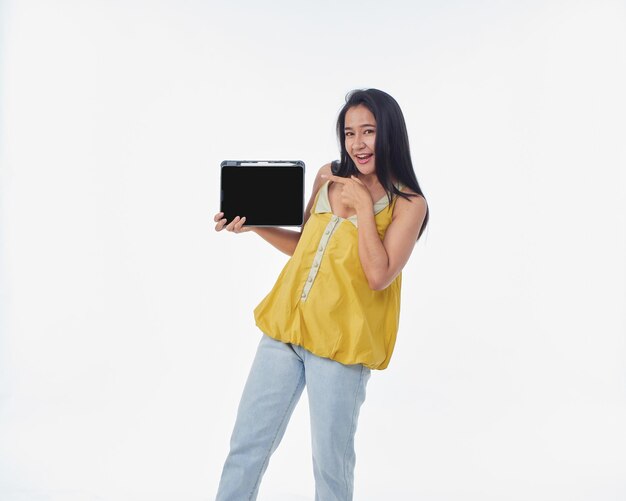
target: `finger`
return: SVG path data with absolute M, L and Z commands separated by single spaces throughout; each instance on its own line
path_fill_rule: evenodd
M 334 182 L 337 182 L 341 184 L 345 184 L 349 181 L 345 178 L 341 177 L 330 174 L 331 175 L 322 174 L 321 177 L 324 178 L 328 179 Z
M 217 224 L 215 226 L 215 230 L 217 231 L 221 231 L 223 228 L 227 220 L 224 217 L 223 219 L 219 220 Z
M 351 175 L 351 178 L 360 184 L 363 185 L 363 182 L 357 177 L 353 175 Z
M 226 230 L 229 231 L 233 231 L 235 224 L 239 221 L 240 217 L 238 216 L 237 216 L 226 226 Z
M 245 223 L 246 218 L 245 216 L 240 219 L 240 220 L 235 226 L 235 232 L 241 232 L 243 224 Z
M 217 213 L 214 217 L 214 221 L 217 222 L 220 220 L 224 213 L 222 212 Z

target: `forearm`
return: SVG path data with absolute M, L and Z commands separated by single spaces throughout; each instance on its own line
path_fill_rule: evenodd
M 376 227 L 374 216 L 370 209 L 358 215 L 358 250 L 361 264 L 371 289 L 376 290 L 382 289 L 387 285 L 382 283 L 389 267 L 389 259 Z
M 286 229 L 278 227 L 252 227 L 251 231 L 257 234 L 276 248 L 287 255 L 292 256 L 299 241 L 301 234 L 301 232 Z

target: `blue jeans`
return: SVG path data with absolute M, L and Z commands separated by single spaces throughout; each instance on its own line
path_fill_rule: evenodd
M 353 500 L 354 470 L 356 460 L 354 441 L 360 407 L 365 400 L 366 388 L 371 370 L 361 364 L 345 365 L 327 358 L 318 357 L 300 346 L 284 343 L 263 334 L 241 398 L 230 444 L 230 450 L 223 468 L 216 501 L 242 501 L 256 500 L 261 480 L 272 454 L 277 448 L 284 434 L 289 420 L 306 384 L 309 401 L 313 465 L 317 501 L 349 501 Z

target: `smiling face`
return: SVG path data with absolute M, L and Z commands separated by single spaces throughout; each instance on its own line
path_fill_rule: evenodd
M 363 105 L 358 105 L 348 109 L 345 116 L 345 124 L 344 131 L 345 147 L 347 152 L 360 172 L 365 176 L 370 175 L 375 173 L 375 155 L 376 121 L 374 116 L 368 108 Z

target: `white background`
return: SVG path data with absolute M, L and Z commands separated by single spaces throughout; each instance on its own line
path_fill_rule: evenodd
M 357 433 L 355 500 L 616 501 L 626 499 L 626 118 L 626 4 L 619 1 L 437 1 L 261 2 L 20 0 L 2 2 L 0 42 L 0 244 L 0 498 L 4 501 L 205 501 L 214 497 L 243 385 L 261 334 L 251 312 L 270 289 L 288 258 L 254 234 L 216 233 L 212 219 L 218 209 L 219 161 L 228 158 L 302 159 L 307 163 L 307 200 L 317 168 L 339 155 L 333 124 L 348 90 L 372 86 L 389 92 L 401 104 L 408 126 L 416 172 L 430 206 L 431 222 L 404 270 L 401 327 L 389 369 L 373 372 Z M 304 394 L 262 483 L 259 500 L 314 500 L 307 401 Z

